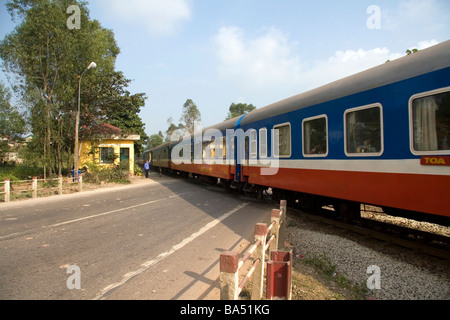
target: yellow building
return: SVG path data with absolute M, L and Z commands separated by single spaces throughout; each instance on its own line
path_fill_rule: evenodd
M 124 135 L 122 130 L 109 124 L 103 124 L 93 130 L 91 129 L 88 134 L 85 133 L 80 139 L 80 168 L 87 166 L 89 169 L 89 164 L 93 162 L 101 166 L 119 165 L 122 161 L 128 161 L 129 165 L 130 174 L 134 175 L 134 165 L 135 161 L 134 156 L 134 142 L 140 140 L 140 135 Z M 91 138 L 86 138 L 88 136 Z

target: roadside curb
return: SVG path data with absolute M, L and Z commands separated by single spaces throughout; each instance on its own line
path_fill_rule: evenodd
M 29 199 L 16 201 L 5 203 L 0 203 L 0 212 L 12 208 L 26 206 L 30 206 L 41 203 L 46 202 L 53 202 L 62 201 L 79 197 L 88 196 L 92 195 L 96 193 L 103 193 L 120 190 L 128 188 L 133 188 L 140 187 L 144 185 L 152 185 L 159 184 L 159 182 L 152 179 L 147 179 L 139 177 L 131 177 L 130 179 L 131 183 L 126 185 L 120 184 L 109 184 L 105 186 L 98 185 L 98 187 L 90 190 L 85 190 L 82 192 L 76 192 L 68 194 L 58 195 L 54 195 L 46 197 L 39 197 L 35 199 Z

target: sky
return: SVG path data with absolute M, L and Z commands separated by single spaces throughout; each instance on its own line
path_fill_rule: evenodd
M 145 124 L 148 135 L 167 130 L 169 117 L 178 125 L 181 116 L 183 104 L 191 98 L 201 111 L 203 127 L 210 127 L 225 120 L 231 103 L 248 103 L 260 108 L 331 82 L 404 56 L 407 49 L 423 49 L 450 39 L 450 0 L 319 0 L 315 1 L 293 0 L 89 0 L 90 18 L 100 21 L 103 27 L 112 30 L 121 52 L 116 63 L 116 69 L 133 81 L 128 88 L 132 94 L 145 93 L 148 98 L 140 116 Z M 6 0 L 0 0 L 0 39 L 13 30 L 14 26 L 5 7 Z M 5 74 L 0 70 L 0 80 L 8 85 Z

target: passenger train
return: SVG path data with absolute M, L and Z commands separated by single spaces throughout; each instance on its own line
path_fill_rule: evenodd
M 151 166 L 190 176 L 211 180 L 228 188 L 234 188 L 259 195 L 270 189 L 274 199 L 285 199 L 292 205 L 308 210 L 327 205 L 333 206 L 337 214 L 352 219 L 360 216 L 360 203 L 382 207 L 386 213 L 450 225 L 450 209 L 447 201 L 450 191 L 450 40 L 427 49 L 273 104 L 165 144 L 145 152 L 144 157 L 151 157 Z

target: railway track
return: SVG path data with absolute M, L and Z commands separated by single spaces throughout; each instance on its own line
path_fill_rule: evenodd
M 403 226 L 397 225 L 391 223 L 378 221 L 368 218 L 362 218 L 355 221 L 345 221 L 333 217 L 328 213 L 329 209 L 322 209 L 320 213 L 316 214 L 306 213 L 296 209 L 290 208 L 292 210 L 307 216 L 311 219 L 322 223 L 353 232 L 412 250 L 450 261 L 450 237 L 434 233 Z

